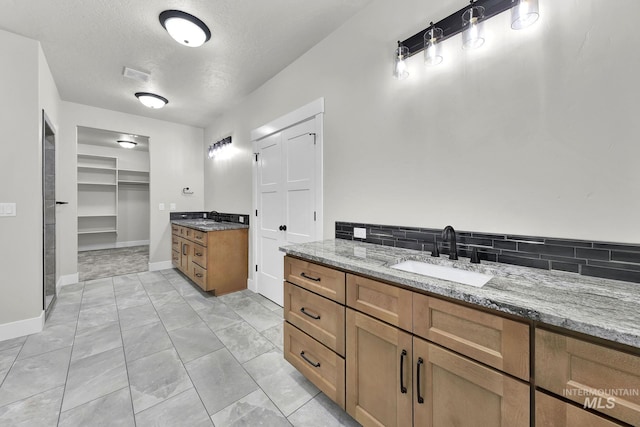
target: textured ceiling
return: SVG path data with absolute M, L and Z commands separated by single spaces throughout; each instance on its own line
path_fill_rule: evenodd
M 149 152 L 149 138 L 144 136 L 93 128 L 78 126 L 77 133 L 77 139 L 78 143 L 124 150 L 139 151 Z M 129 149 L 121 148 L 117 143 L 118 140 L 124 140 L 136 142 L 138 144 L 133 148 Z
M 68 101 L 134 114 L 203 127 L 211 123 L 212 119 L 264 83 L 328 35 L 365 6 L 370 0 L 121 0 L 5 0 L 0 18 L 0 28 L 21 35 L 40 41 L 62 99 Z M 185 47 L 174 41 L 159 24 L 158 15 L 166 9 L 178 9 L 195 15 L 207 24 L 212 32 L 212 39 L 200 48 Z M 134 96 L 137 91 L 155 92 L 169 99 L 169 104 L 161 110 L 150 110 L 140 104 Z M 152 74 L 150 80 L 144 83 L 122 77 L 124 66 Z

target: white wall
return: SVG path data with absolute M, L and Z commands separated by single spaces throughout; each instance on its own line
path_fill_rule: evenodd
M 395 81 L 391 75 L 394 42 L 406 38 L 461 7 L 459 1 L 377 0 L 259 89 L 213 122 L 206 130 L 204 147 L 224 134 L 233 133 L 237 154 L 226 162 L 205 161 L 205 208 L 248 212 L 251 208 L 251 164 L 249 131 L 320 97 L 325 97 L 325 237 L 333 237 L 335 220 L 440 228 L 451 223 L 456 229 L 639 243 L 640 233 L 637 217 L 640 210 L 640 189 L 636 172 L 640 151 L 636 82 L 640 71 L 637 28 L 640 1 L 618 0 L 614 6 L 599 0 L 564 1 L 540 0 L 541 19 L 535 26 L 523 31 L 510 30 L 508 11 L 486 22 L 487 40 L 482 50 L 461 51 L 459 35 L 443 43 L 445 62 L 438 68 L 426 71 L 420 54 L 409 60 L 412 76 L 406 81 Z
M 56 88 L 38 42 L 0 30 L 0 57 L 12 59 L 0 68 L 0 79 L 3 83 L 2 97 L 0 101 L 0 128 L 2 132 L 2 155 L 0 161 L 0 202 L 17 203 L 17 213 L 16 217 L 0 217 L 0 235 L 2 240 L 0 254 L 0 340 L 25 333 L 35 332 L 42 326 L 40 317 L 43 309 L 42 294 L 42 262 L 41 257 L 42 249 L 41 114 L 43 107 L 55 125 L 58 118 L 58 107 L 59 99 Z
M 175 203 L 177 210 L 202 210 L 204 197 L 203 192 L 203 168 L 202 151 L 203 129 L 67 102 L 62 102 L 62 127 L 64 138 L 61 142 L 59 188 L 64 194 L 59 197 L 70 201 L 69 209 L 58 217 L 58 225 L 65 237 L 60 250 L 62 274 L 75 274 L 77 270 L 77 230 L 76 151 L 77 125 L 102 129 L 116 129 L 149 137 L 150 181 L 150 264 L 163 263 L 170 264 L 171 258 L 170 240 L 169 203 Z M 195 193 L 191 196 L 184 196 L 181 192 L 182 188 L 189 186 Z M 165 203 L 166 211 L 158 211 L 158 203 Z

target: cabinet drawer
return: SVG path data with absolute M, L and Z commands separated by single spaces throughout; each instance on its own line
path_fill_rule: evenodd
M 284 357 L 306 377 L 341 408 L 345 410 L 345 361 L 335 353 L 306 334 L 285 321 L 284 326 Z
M 286 320 L 336 352 L 344 357 L 345 353 L 345 307 L 290 283 L 284 282 L 284 316 Z
M 640 425 L 640 356 L 630 354 L 578 339 L 541 329 L 536 329 L 535 356 L 535 373 L 536 385 L 582 405 L 589 404 L 597 411 L 636 426 Z M 602 397 L 599 403 L 597 397 Z
M 180 268 L 181 264 L 180 259 L 180 253 L 175 251 L 172 251 L 172 264 L 177 267 Z
M 401 288 L 351 274 L 347 274 L 347 305 L 350 307 L 408 331 L 411 331 L 412 325 L 412 292 Z
M 189 263 L 190 269 L 189 273 L 190 278 L 204 290 L 206 290 L 207 284 L 207 271 L 196 264 L 192 262 Z
M 190 233 L 190 236 L 188 236 L 192 241 L 207 247 L 207 240 L 208 233 L 206 232 L 201 231 L 192 229 L 189 229 Z
M 175 225 L 171 224 L 172 234 L 177 235 L 181 235 L 182 233 L 182 227 Z
M 172 235 L 172 250 L 176 252 L 180 252 L 181 250 L 181 239 L 175 235 Z
M 611 421 L 607 420 L 585 410 L 538 391 L 535 392 L 535 402 L 536 427 L 619 427 L 620 425 Z
M 329 268 L 312 263 L 293 258 L 286 256 L 284 262 L 284 278 L 288 281 L 344 305 L 345 301 L 345 273 Z
M 507 319 L 488 313 L 417 293 L 413 294 L 413 332 L 417 335 L 493 367 L 504 371 L 526 381 L 530 379 L 529 356 L 529 325 Z
M 190 253 L 191 261 L 197 264 L 200 268 L 206 269 L 207 265 L 207 248 L 203 246 L 196 244 L 192 244 L 190 247 Z

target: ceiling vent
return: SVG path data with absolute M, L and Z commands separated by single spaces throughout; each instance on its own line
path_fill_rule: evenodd
M 150 74 L 130 68 L 126 67 L 124 67 L 123 74 L 124 77 L 128 78 L 142 82 L 148 82 L 150 77 Z

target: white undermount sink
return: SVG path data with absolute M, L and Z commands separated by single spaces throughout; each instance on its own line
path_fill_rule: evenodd
M 494 277 L 486 274 L 444 266 L 431 264 L 424 262 L 409 260 L 391 266 L 391 268 L 404 271 L 441 279 L 468 285 L 480 288 Z

